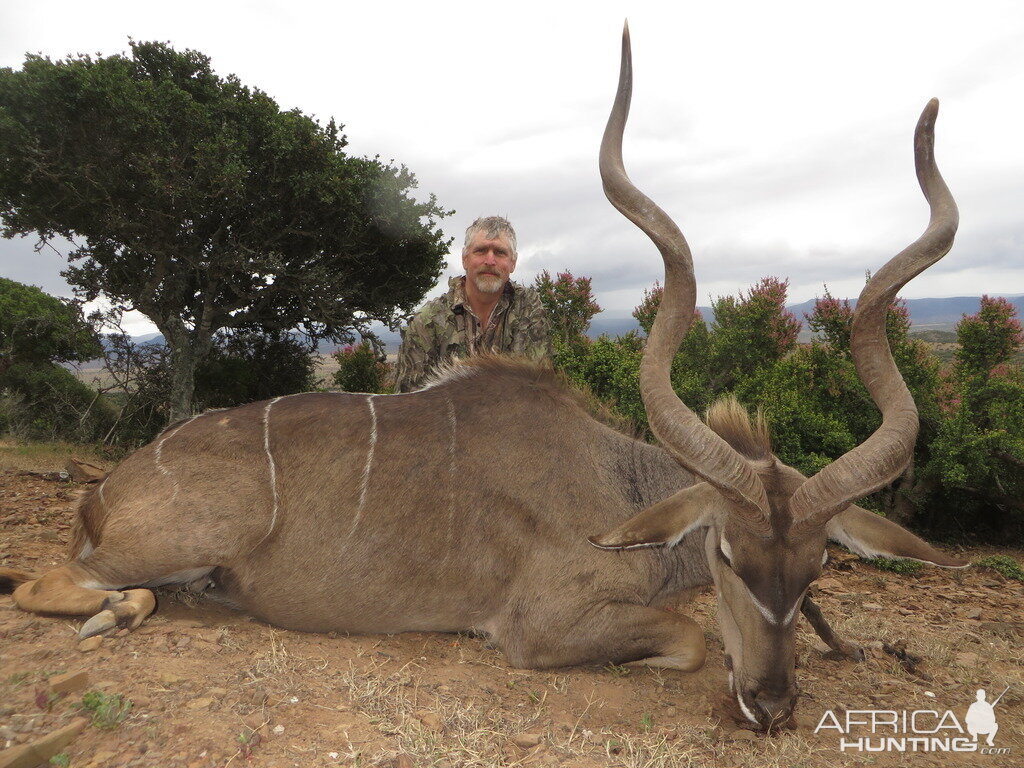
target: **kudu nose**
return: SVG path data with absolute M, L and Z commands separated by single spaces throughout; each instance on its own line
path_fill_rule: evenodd
M 768 690 L 763 690 L 754 695 L 754 702 L 759 709 L 758 715 L 762 725 L 766 727 L 779 727 L 784 725 L 789 719 L 792 714 L 795 703 L 794 697 L 787 692 L 779 692 Z

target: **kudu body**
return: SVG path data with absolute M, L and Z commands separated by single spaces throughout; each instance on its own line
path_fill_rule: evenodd
M 651 426 L 663 448 L 632 439 L 597 421 L 552 372 L 514 361 L 482 358 L 455 365 L 424 391 L 404 395 L 302 394 L 205 414 L 174 426 L 124 461 L 82 504 L 72 562 L 39 577 L 1 570 L 26 611 L 95 615 L 82 626 L 82 636 L 138 625 L 155 606 L 148 586 L 191 581 L 274 625 L 309 631 L 371 632 L 476 630 L 491 637 L 514 665 L 535 667 L 638 661 L 692 671 L 704 663 L 704 636 L 695 621 L 658 607 L 688 587 L 715 583 L 732 690 L 745 717 L 765 729 L 788 718 L 794 704 L 795 624 L 801 609 L 832 646 L 854 656 L 858 648 L 833 635 L 805 592 L 822 567 L 827 536 L 863 553 L 915 558 L 951 567 L 960 564 L 893 524 L 849 504 L 895 478 L 909 462 L 916 434 L 916 411 L 894 366 L 884 338 L 884 309 L 905 282 L 949 250 L 957 213 L 931 158 L 933 103 L 925 110 L 916 138 L 917 169 L 934 214 L 928 233 L 874 276 L 858 303 L 852 345 L 858 371 L 884 414 L 883 425 L 869 440 L 809 480 L 773 458 L 764 426 L 728 401 L 712 410 L 706 426 L 679 401 L 668 382 L 671 359 L 693 316 L 695 289 L 689 250 L 674 224 L 629 183 L 621 164 L 621 144 L 631 81 L 627 35 L 619 91 L 602 147 L 601 170 L 609 200 L 652 237 L 666 260 L 666 291 L 644 355 L 640 383 Z

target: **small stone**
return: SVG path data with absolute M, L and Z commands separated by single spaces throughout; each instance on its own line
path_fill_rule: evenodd
M 862 608 L 870 610 L 884 610 L 884 606 L 879 604 L 870 602 L 862 603 Z
M 214 704 L 214 698 L 202 697 L 190 701 L 187 705 L 188 708 L 194 710 L 207 709 Z
M 228 694 L 228 690 L 224 688 L 216 687 L 209 689 L 206 693 L 210 696 L 216 698 L 222 698 Z
M 272 732 L 275 736 L 279 736 L 283 734 L 285 730 L 284 726 L 279 724 L 273 727 Z
M 49 679 L 49 687 L 55 693 L 70 693 L 83 690 L 89 685 L 89 676 L 87 670 L 79 670 L 54 676 Z
M 543 737 L 539 734 L 533 733 L 521 733 L 511 737 L 511 741 L 517 746 L 523 749 L 529 749 L 536 746 L 541 743 Z
M 403 753 L 396 757 L 393 763 L 394 768 L 414 768 L 415 763 L 411 755 Z
M 983 613 L 981 608 L 976 607 L 968 610 L 964 613 L 964 616 L 969 619 L 980 619 Z
M 158 674 L 158 679 L 162 684 L 169 685 L 179 683 L 185 680 L 183 676 L 171 673 L 163 672 Z
M 86 653 L 94 651 L 100 648 L 103 643 L 103 635 L 95 635 L 79 642 L 77 646 L 78 651 L 82 653 Z

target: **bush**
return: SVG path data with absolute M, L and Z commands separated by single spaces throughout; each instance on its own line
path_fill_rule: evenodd
M 339 369 L 335 373 L 333 379 L 335 385 L 344 391 L 352 392 L 383 393 L 389 389 L 388 383 L 391 376 L 390 367 L 384 358 L 376 352 L 371 344 L 365 340 L 357 346 L 349 345 L 333 354 L 334 359 L 339 363 Z
M 0 378 L 0 397 L 5 405 L 0 409 L 0 429 L 30 439 L 88 442 L 103 439 L 116 417 L 116 410 L 108 400 L 80 381 L 69 371 L 57 365 L 20 363 L 10 366 Z
M 209 358 L 197 367 L 193 402 L 199 411 L 211 408 L 225 408 L 284 395 L 315 389 L 315 363 L 306 346 L 290 335 L 254 332 L 219 334 Z M 116 397 L 121 407 L 121 414 L 111 441 L 122 447 L 135 448 L 154 438 L 168 424 L 172 379 L 169 348 L 153 344 L 135 346 L 125 336 L 110 338 L 106 364 L 122 388 Z

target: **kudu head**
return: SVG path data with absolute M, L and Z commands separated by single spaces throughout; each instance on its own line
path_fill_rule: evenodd
M 895 524 L 851 504 L 897 478 L 911 461 L 918 428 L 917 409 L 894 363 L 885 334 L 886 309 L 905 283 L 943 256 L 951 246 L 958 219 L 956 206 L 936 167 L 933 155 L 933 130 L 938 104 L 934 99 L 924 108 L 914 137 L 917 175 L 932 213 L 926 233 L 877 272 L 866 285 L 857 303 L 852 333 L 852 356 L 858 373 L 883 415 L 882 426 L 864 442 L 809 479 L 774 458 L 762 419 L 752 424 L 741 407 L 730 401 L 713 408 L 705 424 L 677 397 L 670 383 L 670 362 L 692 322 L 697 291 L 688 244 L 672 220 L 629 181 L 622 164 L 621 145 L 631 94 L 632 75 L 628 29 L 624 33 L 619 88 L 602 143 L 600 165 L 605 192 L 612 204 L 651 237 L 663 256 L 666 273 L 663 300 L 648 338 L 640 374 L 641 391 L 652 431 L 664 448 L 683 466 L 703 480 L 646 509 L 622 525 L 590 540 L 598 547 L 616 549 L 656 546 L 673 547 L 687 534 L 704 530 L 706 555 L 716 587 L 720 622 L 732 690 L 742 715 L 762 729 L 785 723 L 793 710 L 797 693 L 794 676 L 796 621 L 807 590 L 824 565 L 826 538 L 835 539 L 861 554 L 912 558 L 945 566 L 961 565 Z

